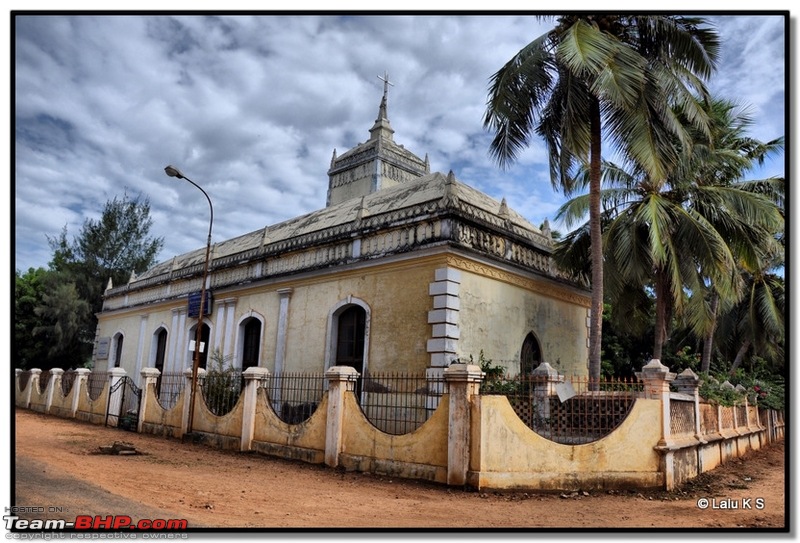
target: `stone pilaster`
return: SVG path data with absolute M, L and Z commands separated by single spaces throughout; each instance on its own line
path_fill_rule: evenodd
M 644 395 L 646 399 L 651 399 L 660 400 L 662 404 L 662 419 L 661 444 L 663 445 L 666 439 L 670 434 L 670 384 L 676 377 L 675 373 L 669 372 L 669 368 L 660 363 L 659 359 L 651 359 L 642 369 L 642 371 L 636 373 L 637 377 L 643 382 L 644 388 Z
M 279 297 L 279 307 L 277 331 L 275 359 L 273 368 L 276 374 L 280 375 L 283 371 L 287 341 L 288 327 L 288 320 L 290 300 L 293 290 L 292 288 L 283 288 L 277 290 Z M 275 401 L 280 401 L 279 396 Z
M 674 451 L 670 449 L 668 442 L 671 425 L 670 402 L 670 384 L 676 377 L 675 373 L 669 372 L 669 368 L 660 363 L 659 359 L 651 359 L 636 375 L 644 384 L 644 397 L 648 399 L 659 400 L 661 403 L 662 417 L 661 437 L 656 448 L 663 452 L 661 470 L 664 474 L 666 490 L 673 490 L 676 484 L 675 476 Z
M 20 377 L 24 370 L 19 368 L 15 368 L 15 405 L 21 407 L 20 403 L 20 399 L 22 396 L 22 391 L 19 386 L 20 382 Z

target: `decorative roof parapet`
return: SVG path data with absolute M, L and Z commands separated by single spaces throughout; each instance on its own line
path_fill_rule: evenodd
M 381 233 L 411 227 L 415 225 L 448 220 L 448 226 L 435 235 L 418 238 L 411 232 L 407 237 L 412 240 L 396 250 L 405 251 L 430 243 L 448 242 L 481 252 L 514 265 L 538 270 L 546 275 L 575 284 L 564 274 L 557 272 L 550 258 L 552 239 L 517 217 L 506 205 L 504 213 L 490 211 L 492 199 L 457 181 L 451 171 L 447 176 L 437 173 L 415 186 L 398 187 L 393 194 L 386 193 L 363 196 L 356 205 L 345 203 L 245 235 L 242 239 L 252 239 L 251 245 L 238 243 L 244 249 L 224 255 L 223 247 L 228 243 L 235 245 L 236 239 L 215 244 L 215 252 L 222 253 L 211 260 L 210 269 L 217 275 L 221 270 L 244 266 L 248 263 L 273 259 L 356 238 L 366 239 Z M 191 264 L 178 267 L 178 262 L 200 254 L 200 250 L 185 254 L 183 259 L 173 258 L 170 266 L 160 273 L 149 272 L 131 283 L 105 292 L 107 298 L 202 274 L 202 262 L 199 258 Z M 320 224 L 320 219 L 312 218 L 322 213 L 342 218 L 333 221 L 330 226 L 280 239 L 272 238 L 273 230 L 279 237 L 282 227 Z M 481 196 L 486 202 L 478 205 Z

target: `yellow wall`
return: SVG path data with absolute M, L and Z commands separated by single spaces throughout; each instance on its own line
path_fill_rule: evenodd
M 215 291 L 213 313 L 204 319 L 211 329 L 209 353 L 218 349 L 232 356 L 232 365 L 240 367 L 241 322 L 247 317 L 256 315 L 262 322 L 260 366 L 275 371 L 280 304 L 279 289 L 290 289 L 286 342 L 283 371 L 298 372 L 321 372 L 325 370 L 326 349 L 330 349 L 329 322 L 331 312 L 352 297 L 370 309 L 368 367 L 373 371 L 423 372 L 431 363 L 427 345 L 433 331 L 427 319 L 434 302 L 429 290 L 437 269 L 448 267 L 461 271 L 458 356 L 467 361 L 472 354 L 476 363 L 481 350 L 497 364 L 506 366 L 510 375 L 518 372 L 521 347 L 528 333 L 533 332 L 541 346 L 544 359 L 565 375 L 586 375 L 588 350 L 586 344 L 588 295 L 533 276 L 508 271 L 443 251 L 435 254 L 342 270 L 333 269 L 294 276 L 286 280 L 244 285 Z M 169 331 L 168 345 L 178 341 L 174 359 L 167 359 L 165 367 L 168 372 L 189 367 L 192 359 L 188 353 L 189 331 L 197 320 L 185 318 L 182 331 L 173 326 L 173 309 L 186 310 L 186 298 L 173 301 L 102 313 L 99 317 L 98 337 L 113 337 L 120 329 L 125 335 L 122 367 L 132 376 L 137 367 L 137 345 L 140 335 L 141 315 L 147 315 L 141 355 L 141 367 L 151 366 L 155 331 L 162 326 Z M 97 361 L 97 370 L 104 371 L 106 361 Z M 232 320 L 231 334 L 226 338 L 227 323 Z M 218 311 L 223 305 L 227 309 L 223 319 Z M 226 316 L 233 307 L 233 319 Z
M 369 306 L 371 315 L 368 365 L 374 371 L 394 371 L 421 372 L 428 366 L 427 340 L 430 336 L 430 326 L 427 322 L 427 313 L 433 306 L 427 289 L 434 278 L 434 270 L 441 265 L 441 259 L 404 261 L 357 270 L 308 277 L 270 284 L 215 291 L 213 313 L 203 321 L 211 327 L 210 351 L 217 349 L 234 354 L 236 367 L 240 365 L 235 346 L 241 321 L 254 313 L 262 317 L 261 366 L 274 371 L 280 302 L 279 289 L 292 288 L 289 307 L 284 371 L 301 372 L 321 372 L 325 370 L 324 364 L 329 332 L 329 314 L 340 302 L 346 302 L 349 296 L 359 299 Z M 174 302 L 100 314 L 97 337 L 113 337 L 120 329 L 124 334 L 122 366 L 131 376 L 136 368 L 136 357 L 142 313 L 148 316 L 142 349 L 143 367 L 152 366 L 151 355 L 155 331 L 163 325 L 171 336 L 180 332 L 172 327 L 172 308 L 185 309 L 187 301 L 183 298 Z M 226 322 L 217 322 L 217 309 L 224 299 L 236 298 L 233 322 L 233 335 L 216 344 L 217 328 L 226 326 Z M 196 323 L 196 319 L 186 319 L 182 345 L 177 345 L 176 356 L 184 363 L 179 367 L 185 367 L 192 362 L 185 354 L 189 330 Z M 105 371 L 107 360 L 96 362 L 98 371 Z M 174 364 L 168 360 L 164 367 L 172 369 Z M 111 345 L 109 359 L 113 360 L 113 345 Z
M 428 365 L 427 340 L 430 335 L 430 327 L 427 323 L 427 313 L 431 308 L 431 299 L 428 293 L 429 284 L 433 280 L 436 263 L 402 262 L 395 265 L 344 274 L 335 281 L 327 280 L 298 285 L 294 290 L 290 307 L 285 370 L 294 371 L 322 371 L 328 334 L 328 316 L 336 304 L 346 300 L 350 296 L 360 299 L 370 307 L 369 368 L 374 371 L 391 371 L 422 372 Z
M 471 271 L 463 270 L 460 288 L 460 357 L 467 361 L 471 354 L 476 365 L 480 351 L 496 365 L 504 366 L 510 376 L 518 373 L 521 349 L 526 336 L 532 332 L 541 346 L 543 359 L 564 375 L 587 375 L 587 309 L 583 306 L 565 302 L 557 294 L 568 295 L 567 291 L 560 292 L 557 287 L 547 287 L 543 293 L 532 289 L 531 282 L 507 273 L 498 273 L 496 277 L 488 276 L 492 268 L 484 267 Z M 518 279 L 519 284 L 513 284 L 507 281 Z
M 259 387 L 257 394 L 253 441 L 311 450 L 324 451 L 328 404 L 328 397 L 326 393 L 312 415 L 306 420 L 298 424 L 287 424 L 278 417 L 270 406 L 265 389 Z
M 415 431 L 407 434 L 399 435 L 388 434 L 380 431 L 367 420 L 357 403 L 355 396 L 351 391 L 344 395 L 344 417 L 346 421 L 343 436 L 342 457 L 350 460 L 348 469 L 383 472 L 402 477 L 419 478 L 446 483 L 448 453 L 449 395 L 444 395 L 438 407 L 427 421 Z
M 472 443 L 469 480 L 475 487 L 510 488 L 560 489 L 635 487 L 659 487 L 664 485 L 663 474 L 659 472 L 660 457 L 655 448 L 661 437 L 661 403 L 657 400 L 637 399 L 629 415 L 614 432 L 595 442 L 578 445 L 562 445 L 546 439 L 527 427 L 516 415 L 506 397 L 488 395 L 473 398 L 472 417 Z

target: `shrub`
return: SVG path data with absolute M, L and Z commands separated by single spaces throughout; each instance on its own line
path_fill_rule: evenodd
M 230 357 L 224 357 L 218 349 L 211 354 L 210 361 L 210 369 L 207 369 L 202 386 L 203 395 L 207 406 L 212 413 L 219 416 L 225 415 L 233 409 L 241 392 L 241 377 L 230 363 Z

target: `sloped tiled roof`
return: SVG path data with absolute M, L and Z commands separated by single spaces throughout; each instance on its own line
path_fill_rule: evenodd
M 506 229 L 540 244 L 546 243 L 546 239 L 538 229 L 518 213 L 480 191 L 456 180 L 452 174 L 446 176 L 438 172 L 423 176 L 413 181 L 334 205 L 224 241 L 214 244 L 212 259 L 230 257 L 253 250 L 265 245 L 291 241 L 306 236 L 336 230 L 340 233 L 349 230 L 356 231 L 364 218 L 381 216 L 411 218 L 417 213 L 446 208 L 468 210 L 470 215 L 479 217 L 490 224 L 501 225 Z M 134 283 L 156 276 L 202 263 L 205 255 L 205 246 L 160 263 L 134 279 Z

